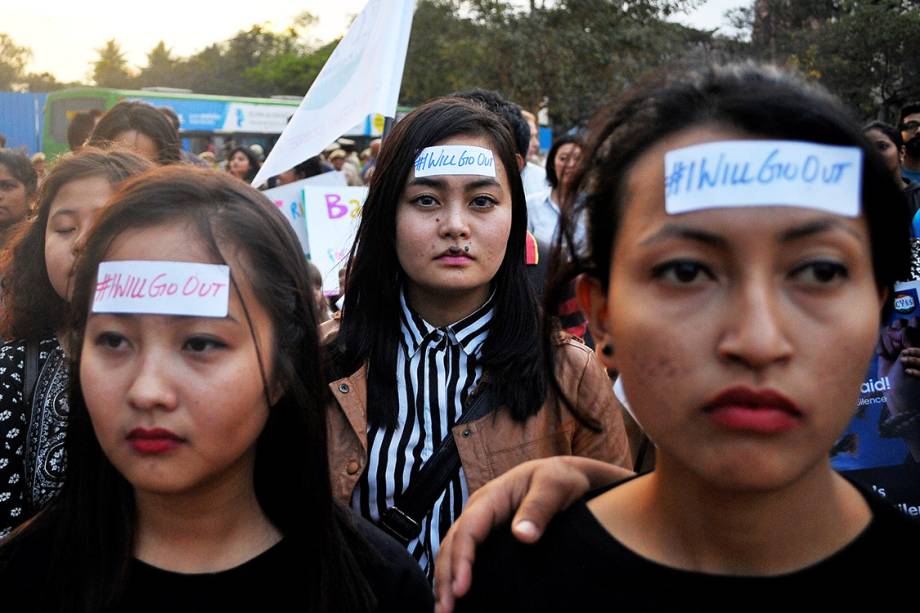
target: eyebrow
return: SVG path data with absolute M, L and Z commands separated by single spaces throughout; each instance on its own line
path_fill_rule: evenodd
M 648 246 L 672 238 L 684 239 L 702 243 L 706 245 L 723 248 L 727 246 L 728 242 L 725 238 L 716 234 L 695 228 L 676 224 L 667 224 L 639 244 L 642 246 Z
M 175 324 L 193 317 L 211 320 L 229 320 L 240 326 L 240 321 L 235 318 L 229 311 L 226 317 L 209 317 L 178 315 L 169 315 L 154 313 L 96 313 L 91 310 L 88 317 L 99 316 L 113 316 L 119 318 L 126 318 L 141 315 L 154 315 L 167 318 L 171 324 Z
M 727 247 L 728 243 L 727 239 L 717 234 L 700 229 L 676 224 L 668 224 L 641 242 L 640 246 L 648 246 L 672 238 L 695 241 L 710 246 L 721 248 Z M 784 244 L 822 233 L 837 230 L 845 231 L 861 241 L 863 237 L 857 231 L 838 220 L 831 218 L 827 218 L 806 223 L 782 232 L 779 237 L 779 243 Z
M 415 177 L 407 185 L 407 187 L 412 186 L 423 186 L 438 189 L 442 189 L 446 187 L 446 182 L 441 179 L 434 179 L 427 177 Z
M 851 227 L 835 219 L 827 218 L 807 223 L 795 228 L 790 229 L 782 233 L 780 240 L 781 244 L 790 242 L 818 234 L 839 229 L 845 231 L 861 241 L 865 238 Z
M 435 179 L 427 177 L 417 177 L 408 182 L 407 187 L 412 186 L 423 186 L 435 189 L 447 189 L 447 182 L 442 179 Z M 501 188 L 501 183 L 493 178 L 486 177 L 472 181 L 464 185 L 465 191 L 472 191 L 486 187 L 496 187 Z
M 72 209 L 59 209 L 49 217 L 54 218 L 63 215 L 76 215 L 76 211 Z

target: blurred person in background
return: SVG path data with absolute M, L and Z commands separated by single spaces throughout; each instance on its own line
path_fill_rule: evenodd
M 0 149 L 0 245 L 5 245 L 10 231 L 15 225 L 26 217 L 30 209 L 30 203 L 33 195 L 37 188 L 38 177 L 29 159 L 21 153 L 8 149 Z
M 178 132 L 170 119 L 156 108 L 146 103 L 134 101 L 120 101 L 101 117 L 92 132 L 86 144 L 103 148 L 113 145 L 117 145 L 128 148 L 156 163 L 162 165 L 171 164 L 181 161 L 180 146 Z

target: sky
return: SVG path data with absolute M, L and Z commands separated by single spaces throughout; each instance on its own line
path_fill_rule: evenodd
M 32 49 L 32 62 L 26 67 L 29 72 L 51 72 L 59 81 L 87 81 L 97 49 L 113 38 L 118 42 L 132 68 L 146 64 L 146 54 L 162 39 L 176 56 L 188 56 L 214 42 L 226 40 L 240 30 L 247 29 L 254 24 L 267 24 L 271 29 L 284 30 L 300 12 L 308 11 L 318 18 L 318 23 L 310 32 L 317 42 L 325 42 L 344 34 L 350 19 L 366 5 L 366 0 L 258 0 L 251 2 L 220 2 L 196 0 L 159 0 L 144 2 L 128 2 L 124 0 L 43 0 L 39 2 L 12 2 L 4 7 L 0 31 L 10 35 L 17 44 Z M 747 4 L 752 0 L 707 0 L 701 7 L 688 14 L 676 16 L 675 20 L 700 28 L 711 29 L 725 26 L 724 11 Z

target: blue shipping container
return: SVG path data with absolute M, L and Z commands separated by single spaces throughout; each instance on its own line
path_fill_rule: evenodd
M 6 148 L 24 148 L 30 155 L 42 150 L 42 131 L 44 108 L 47 93 L 30 93 L 0 92 L 0 131 L 7 139 Z

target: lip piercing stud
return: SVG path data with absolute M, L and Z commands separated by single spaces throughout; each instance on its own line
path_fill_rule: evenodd
M 470 251 L 470 247 L 471 246 L 467 245 L 464 248 L 465 253 Z

